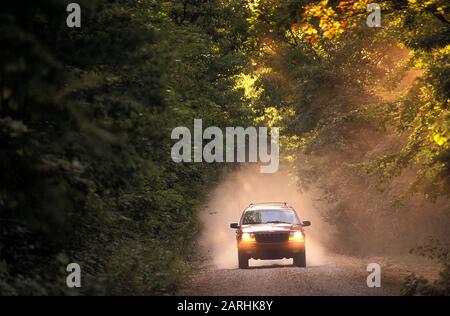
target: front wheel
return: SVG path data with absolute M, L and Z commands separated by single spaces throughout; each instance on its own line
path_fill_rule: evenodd
M 300 252 L 296 254 L 295 253 L 293 260 L 294 266 L 301 267 L 306 267 L 306 250 L 304 250 Z
M 244 254 L 239 252 L 238 255 L 238 265 L 240 269 L 247 269 L 249 268 L 248 257 Z

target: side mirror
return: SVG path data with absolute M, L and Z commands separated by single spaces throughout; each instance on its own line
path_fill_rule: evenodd
M 310 226 L 311 226 L 311 222 L 309 221 L 303 221 L 302 224 L 303 227 Z
M 230 228 L 235 229 L 239 229 L 240 227 L 238 223 L 231 223 L 230 226 Z

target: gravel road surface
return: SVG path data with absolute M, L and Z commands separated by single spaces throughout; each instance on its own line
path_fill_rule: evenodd
M 243 270 L 235 268 L 223 269 L 217 268 L 212 262 L 207 259 L 198 265 L 197 269 L 186 282 L 180 294 L 184 295 L 215 296 L 223 295 L 228 296 L 261 295 L 277 296 L 284 295 L 399 295 L 404 277 L 414 271 L 405 266 L 386 264 L 382 258 L 358 258 L 340 255 L 327 255 L 322 263 L 309 265 L 306 269 L 292 266 L 292 260 L 270 261 L 250 261 L 250 269 Z M 366 283 L 366 279 L 370 272 L 365 271 L 369 262 L 378 262 L 381 266 L 381 288 L 369 288 Z

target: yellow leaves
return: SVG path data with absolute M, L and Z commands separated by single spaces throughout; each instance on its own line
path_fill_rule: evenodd
M 269 127 L 276 126 L 276 123 L 280 122 L 282 120 L 282 116 L 277 108 L 273 107 L 269 107 L 265 108 L 264 113 L 264 114 L 255 120 L 258 122 L 266 122 Z
M 307 35 L 313 35 L 318 33 L 318 32 L 314 27 L 313 25 L 309 24 L 304 24 L 303 26 L 302 24 L 301 32 Z
M 337 38 L 344 32 L 344 28 L 343 24 L 338 21 L 335 21 L 335 22 L 325 25 L 322 27 L 323 33 L 323 37 L 327 39 L 333 39 Z
M 282 138 L 284 141 L 284 148 L 287 150 L 296 150 L 302 146 L 304 144 L 305 140 L 305 139 L 297 135 L 290 135 L 292 136 L 283 135 Z
M 408 4 L 410 8 L 414 10 L 419 12 L 423 11 L 427 9 L 435 9 L 435 12 L 439 14 L 445 14 L 446 9 L 448 9 L 449 5 L 448 0 L 429 0 L 425 1 L 421 0 L 408 0 Z
M 280 145 L 282 149 L 283 155 L 283 159 L 285 162 L 294 163 L 297 158 L 298 152 L 302 145 L 304 145 L 305 140 L 302 138 L 296 135 L 283 135 L 281 136 L 280 137 Z
M 428 128 L 430 132 L 429 139 L 436 144 L 441 147 L 446 146 L 444 147 L 449 147 L 450 125 L 449 127 L 450 119 L 450 111 L 446 109 L 439 106 L 434 106 L 432 110 L 428 111 L 427 115 L 424 116 L 427 122 L 431 123 Z
M 296 158 L 294 155 L 287 155 L 284 157 L 285 161 L 290 162 L 294 162 Z
M 216 54 L 220 54 L 220 47 L 218 46 L 213 46 L 211 49 L 211 51 L 212 53 L 218 55 Z
M 299 37 L 303 38 L 303 39 L 312 43 L 316 41 L 320 36 L 318 35 L 318 31 L 315 27 L 315 26 L 307 22 L 303 23 L 302 23 L 300 28 L 299 30 L 298 25 L 297 23 L 292 26 L 292 32 L 294 32 Z
M 261 94 L 262 90 L 257 88 L 255 85 L 255 83 L 259 76 L 258 74 L 255 75 L 242 73 L 235 77 L 235 89 L 243 89 L 244 91 L 244 96 L 248 99 L 255 99 Z
M 338 5 L 339 10 L 352 14 L 357 11 L 365 11 L 368 4 L 376 1 L 371 0 L 360 0 L 356 1 L 354 0 L 352 1 L 341 1 Z
M 442 146 L 448 142 L 448 139 L 444 136 L 440 134 L 434 134 L 433 137 L 434 142 L 439 146 Z
M 292 26 L 296 29 L 299 25 L 304 39 L 314 44 L 320 37 L 331 40 L 337 40 L 345 31 L 345 29 L 356 24 L 353 20 L 358 19 L 361 14 L 365 14 L 366 10 L 366 6 L 369 0 L 360 0 L 358 1 L 341 1 L 336 8 L 328 4 L 328 1 L 322 1 L 304 6 L 304 10 L 301 14 L 301 18 L 299 22 Z
M 269 106 L 264 109 L 264 114 L 261 116 L 255 119 L 256 122 L 264 122 L 268 127 L 281 126 L 282 121 L 287 117 L 292 117 L 295 113 L 296 112 L 292 109 L 287 108 L 277 109 L 279 108 Z
M 444 47 L 440 49 L 436 50 L 436 54 L 444 56 L 450 56 L 450 44 L 449 44 Z
M 435 92 L 434 91 L 434 87 L 430 85 L 425 85 L 421 87 L 420 87 L 419 91 L 420 91 L 419 97 L 422 102 L 425 102 L 425 106 L 428 108 L 432 107 L 431 106 L 431 102 L 427 100 L 432 100 Z
M 347 29 L 356 27 L 361 24 L 361 19 L 367 18 L 367 5 L 375 1 L 372 0 L 344 0 L 334 4 L 328 1 L 319 1 L 305 5 L 300 13 L 300 20 L 293 24 L 292 28 L 305 30 L 302 35 L 304 40 L 314 43 L 321 38 L 332 40 L 337 40 Z M 450 9 L 450 0 L 408 0 L 405 10 L 421 12 L 426 10 L 428 11 L 433 10 L 435 14 L 444 15 L 448 13 Z M 381 1 L 380 4 L 383 10 L 395 12 L 389 13 L 390 17 L 387 21 L 389 21 L 390 26 L 400 26 L 404 20 L 403 10 L 392 10 L 392 4 L 388 1 Z

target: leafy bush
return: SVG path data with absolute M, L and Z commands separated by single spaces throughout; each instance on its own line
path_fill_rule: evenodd
M 401 293 L 408 296 L 414 295 L 433 296 L 446 296 L 450 295 L 450 258 L 449 245 L 443 244 L 437 240 L 433 240 L 427 245 L 416 248 L 410 251 L 425 257 L 431 260 L 436 260 L 442 264 L 442 269 L 437 280 L 431 282 L 423 277 L 412 274 L 406 278 Z

